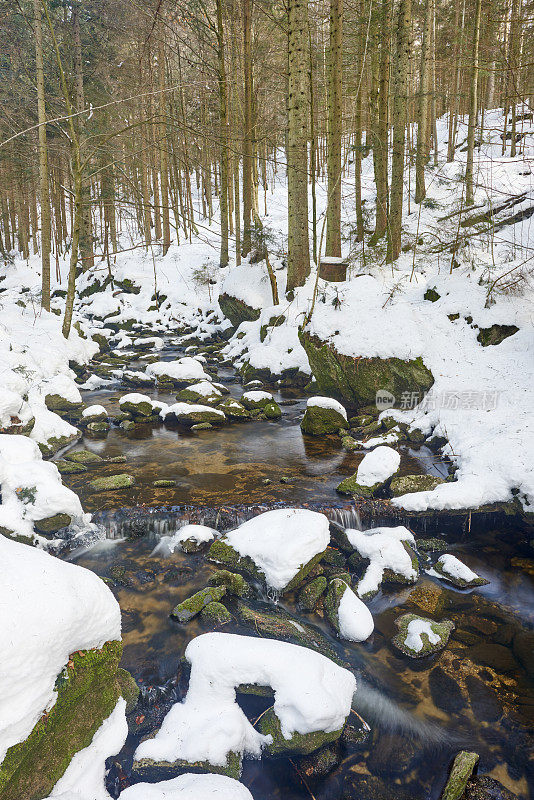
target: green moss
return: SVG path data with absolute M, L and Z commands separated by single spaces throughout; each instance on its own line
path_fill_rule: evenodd
M 462 751 L 455 757 L 450 775 L 440 800 L 459 800 L 463 797 L 466 786 L 479 760 L 479 755 L 473 752 Z
M 180 759 L 173 762 L 163 761 L 156 761 L 148 758 L 142 759 L 133 763 L 132 775 L 139 779 L 146 778 L 153 782 L 155 773 L 161 781 L 173 778 L 178 774 L 182 772 L 204 773 L 206 772 L 225 775 L 238 780 L 241 774 L 242 764 L 241 754 L 230 752 L 225 765 L 214 765 L 206 761 L 190 762 Z
M 394 498 L 408 493 L 426 491 L 430 491 L 434 489 L 439 485 L 446 481 L 442 478 L 430 475 L 407 475 L 393 478 L 390 485 L 390 489 Z
M 470 581 L 468 581 L 460 577 L 452 576 L 448 573 L 444 571 L 443 567 L 439 561 L 433 566 L 433 570 L 454 586 L 458 588 L 472 588 L 472 587 L 485 585 L 490 582 L 482 577 L 478 577 Z
M 259 319 L 261 311 L 226 293 L 222 293 L 219 297 L 219 305 L 223 313 L 230 321 L 234 327 L 238 327 L 243 321 L 254 321 Z
M 89 464 L 103 463 L 104 459 L 97 454 L 87 450 L 77 450 L 66 454 L 64 458 L 68 461 L 76 464 L 80 464 L 84 465 Z
M 176 482 L 175 480 L 167 479 L 161 479 L 153 482 L 153 486 L 156 488 L 167 488 L 174 487 L 176 486 Z
M 481 328 L 477 337 L 477 341 L 485 347 L 490 345 L 494 346 L 500 344 L 505 339 L 515 334 L 520 329 L 514 325 L 501 325 L 495 324 L 487 328 Z
M 87 432 L 95 436 L 107 435 L 111 427 L 109 422 L 105 421 L 96 421 L 90 422 L 87 426 Z
M 45 404 L 49 410 L 56 412 L 56 413 L 67 412 L 78 410 L 82 407 L 82 403 L 73 403 L 60 395 L 56 394 L 47 394 L 45 397 Z
M 78 431 L 70 436 L 50 437 L 45 443 L 39 442 L 38 445 L 40 450 L 44 457 L 48 458 L 52 456 L 57 452 L 81 437 L 81 432 Z
M 271 755 L 308 754 L 331 742 L 337 741 L 342 733 L 344 728 L 331 732 L 317 731 L 305 734 L 294 732 L 291 738 L 287 739 L 283 736 L 279 720 L 271 707 L 261 717 L 257 726 L 261 733 L 265 735 L 271 735 L 273 740 L 266 748 Z
M 440 299 L 441 296 L 437 291 L 435 287 L 433 288 L 428 288 L 424 294 L 424 299 L 431 302 L 435 302 Z
M 227 624 L 232 620 L 232 616 L 225 606 L 221 603 L 215 601 L 209 603 L 201 610 L 200 615 L 202 621 L 211 626 L 221 626 Z
M 194 410 L 193 406 L 189 409 L 184 408 L 182 411 L 174 415 L 177 421 L 182 425 L 191 426 L 202 423 L 209 423 L 213 425 L 219 425 L 224 423 L 226 419 L 218 410 L 206 408 L 202 410 Z
M 242 575 L 226 570 L 219 570 L 209 577 L 208 584 L 216 586 L 225 586 L 228 593 L 238 597 L 244 597 L 251 594 L 251 588 Z
M 119 684 L 121 696 L 126 700 L 126 713 L 130 713 L 137 704 L 140 692 L 140 689 L 132 675 L 126 669 L 119 668 L 117 672 L 117 679 Z
M 120 489 L 129 488 L 134 485 L 135 481 L 133 476 L 124 473 L 120 474 L 99 478 L 89 482 L 89 488 L 93 491 L 111 491 Z
M 148 401 L 133 402 L 129 401 L 120 402 L 120 408 L 122 412 L 127 412 L 136 417 L 150 417 L 153 411 L 152 404 Z
M 454 623 L 449 620 L 444 620 L 440 622 L 421 617 L 415 614 L 409 613 L 401 616 L 394 621 L 399 633 L 392 639 L 392 644 L 404 654 L 414 658 L 421 658 L 437 652 L 443 649 L 447 644 L 451 633 L 455 627 Z M 407 645 L 406 641 L 408 634 L 408 627 L 411 621 L 423 621 L 429 623 L 433 633 L 439 636 L 439 641 L 435 643 L 431 643 L 427 633 L 421 633 L 420 637 L 423 644 L 422 648 L 418 651 L 413 649 Z
M 327 579 L 323 576 L 318 576 L 303 586 L 300 591 L 299 596 L 299 604 L 304 610 L 313 611 L 316 607 L 319 600 L 325 592 L 327 588 Z
M 179 401 L 186 402 L 199 403 L 205 405 L 217 405 L 221 399 L 220 393 L 214 390 L 210 394 L 206 395 L 194 390 L 190 387 L 186 387 L 177 393 L 176 398 Z
M 299 338 L 307 354 L 315 378 L 320 389 L 324 394 L 342 399 L 359 407 L 370 405 L 375 402 L 377 390 L 387 390 L 399 399 L 404 391 L 424 393 L 435 383 L 432 374 L 424 364 L 421 357 L 407 361 L 396 358 L 383 359 L 347 356 L 338 352 L 332 344 L 323 341 L 305 331 L 299 331 Z
M 343 480 L 336 488 L 336 492 L 343 495 L 357 497 L 372 497 L 377 490 L 382 486 L 382 483 L 376 483 L 369 487 L 359 484 L 357 480 L 357 473 Z
M 87 467 L 82 464 L 78 464 L 64 460 L 59 460 L 55 462 L 55 464 L 59 471 L 61 475 L 77 474 L 80 473 L 87 472 Z
M 211 586 L 203 589 L 188 598 L 177 605 L 172 611 L 170 616 L 181 623 L 187 623 L 201 612 L 210 603 L 220 601 L 226 593 L 226 586 Z
M 100 650 L 93 650 L 71 655 L 71 667 L 66 667 L 56 681 L 57 699 L 50 712 L 43 715 L 25 741 L 10 748 L 0 767 L 0 796 L 5 800 L 37 800 L 50 794 L 54 785 L 64 773 L 73 756 L 79 751 L 90 744 L 96 731 L 113 710 L 120 695 L 117 673 L 122 647 L 121 642 L 109 642 Z
M 99 333 L 95 333 L 91 335 L 91 339 L 98 344 L 100 352 L 106 352 L 110 350 L 110 346 L 108 341 L 104 335 Z
M 347 583 L 343 580 L 339 578 L 335 578 L 329 583 L 328 592 L 325 601 L 325 608 L 327 616 L 334 629 L 339 632 L 339 626 L 338 611 L 341 600 L 348 587 Z
M 304 433 L 312 435 L 322 435 L 335 433 L 348 427 L 348 423 L 344 416 L 335 409 L 331 408 L 323 408 L 319 406 L 308 406 L 301 422 L 301 429 Z
M 238 401 L 233 398 L 227 398 L 219 403 L 217 407 L 218 409 L 222 410 L 229 419 L 250 419 L 252 414 Z
M 270 420 L 277 419 L 281 418 L 282 414 L 281 410 L 277 403 L 273 400 L 265 405 L 262 409 L 262 412 L 265 418 Z
M 44 534 L 54 533 L 68 526 L 72 519 L 70 515 L 63 513 L 59 513 L 52 516 L 39 520 L 34 521 L 34 526 L 37 531 Z
M 449 549 L 449 545 L 446 540 L 436 537 L 432 537 L 430 538 L 422 538 L 416 540 L 416 546 L 419 551 L 428 552 L 443 552 Z

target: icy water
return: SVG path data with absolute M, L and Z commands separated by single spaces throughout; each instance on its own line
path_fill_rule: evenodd
M 325 651 L 355 671 L 358 683 L 353 720 L 365 719 L 372 729 L 364 743 L 344 742 L 336 752 L 336 762 L 322 778 L 312 775 L 308 763 L 297 758 L 245 760 L 242 779 L 256 800 L 302 800 L 438 800 L 452 759 L 461 748 L 480 752 L 479 773 L 489 773 L 524 800 L 534 797 L 534 688 L 516 658 L 512 640 L 520 630 L 534 627 L 534 561 L 521 532 L 505 520 L 496 527 L 475 524 L 470 532 L 436 519 L 427 535 L 446 535 L 452 552 L 491 583 L 474 591 L 456 591 L 423 574 L 416 587 L 387 587 L 368 604 L 375 620 L 375 632 L 364 644 L 341 644 L 320 612 L 302 613 L 293 594 L 286 597 L 276 607 L 313 632 Z M 214 568 L 203 555 L 163 554 L 157 547 L 162 535 L 170 534 L 187 521 L 206 522 L 222 531 L 269 507 L 304 505 L 326 511 L 331 519 L 356 528 L 360 521 L 352 504 L 336 496 L 335 485 L 355 471 L 363 453 L 343 451 L 336 436 L 315 440 L 301 435 L 299 424 L 306 400 L 292 389 L 274 393 L 284 412 L 281 422 L 245 422 L 197 433 L 160 426 L 137 428 L 133 434 L 114 428 L 104 441 L 86 438 L 79 445 L 107 458 L 124 454 L 126 464 L 103 464 L 80 476 L 64 476 L 64 481 L 79 492 L 84 505 L 102 525 L 107 538 L 65 556 L 107 579 L 122 608 L 124 649 L 123 666 L 135 676 L 143 695 L 130 723 L 130 733 L 124 749 L 110 764 L 109 787 L 114 794 L 129 784 L 133 751 L 142 737 L 155 731 L 171 704 L 182 697 L 187 685 L 181 674 L 180 659 L 189 640 L 208 629 L 196 618 L 183 627 L 168 616 L 175 605 L 205 585 Z M 443 611 L 435 616 L 453 620 L 456 628 L 445 651 L 419 661 L 401 655 L 391 647 L 395 618 L 407 610 L 431 616 L 434 601 Z M 429 450 L 402 448 L 402 471 L 444 474 L 446 469 Z M 87 488 L 88 477 L 127 471 L 137 479 L 133 489 L 92 495 Z M 85 402 L 101 402 L 112 411 L 120 395 L 132 390 L 85 392 Z M 234 397 L 243 389 L 230 370 L 218 370 Z M 258 635 L 255 626 L 234 621 L 224 631 Z M 274 611 L 268 597 L 249 602 L 255 612 Z M 264 708 L 250 697 L 243 707 L 253 720 Z M 169 489 L 155 489 L 151 484 L 161 478 L 173 478 L 177 485 Z M 414 520 L 416 537 L 425 530 Z M 173 402 L 174 394 L 160 397 Z M 177 357 L 171 350 L 164 357 Z

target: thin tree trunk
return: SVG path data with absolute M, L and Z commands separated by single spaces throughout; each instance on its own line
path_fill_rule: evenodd
M 38 111 L 39 173 L 39 192 L 41 223 L 41 266 L 42 272 L 41 281 L 42 285 L 41 304 L 45 310 L 50 311 L 50 261 L 51 239 L 51 218 L 46 127 L 45 87 L 44 78 L 42 21 L 40 0 L 33 0 L 36 65 L 36 78 Z
M 467 150 L 465 180 L 466 186 L 466 206 L 473 205 L 474 201 L 473 172 L 474 148 L 478 108 L 477 103 L 477 95 L 479 64 L 478 65 L 479 53 L 480 25 L 481 15 L 481 0 L 476 0 L 472 48 L 472 56 L 473 60 L 470 81 L 469 106 L 469 116 L 467 142 Z
M 330 35 L 328 57 L 328 83 L 329 87 L 327 117 L 328 124 L 327 135 L 327 163 L 328 185 L 326 241 L 325 252 L 327 256 L 341 257 L 341 182 L 342 156 L 341 152 L 342 138 L 342 78 L 343 56 L 342 50 L 343 38 L 343 0 L 330 0 Z
M 428 143 L 429 91 L 431 72 L 432 35 L 433 8 L 434 4 L 433 0 L 426 0 L 422 48 L 421 53 L 420 81 L 419 92 L 416 156 L 416 179 L 415 202 L 420 204 L 426 195 L 425 176 L 425 169 L 428 159 Z
M 220 166 L 221 181 L 220 190 L 221 244 L 220 251 L 220 267 L 227 266 L 229 259 L 228 234 L 228 123 L 227 88 L 224 47 L 224 36 L 222 4 L 223 0 L 216 0 L 217 28 L 218 79 L 219 87 L 219 116 L 221 157 Z
M 244 126 L 243 149 L 243 228 L 242 251 L 243 256 L 247 255 L 251 250 L 252 206 L 252 181 L 253 135 L 253 93 L 252 34 L 252 0 L 243 0 L 243 17 L 244 99 Z

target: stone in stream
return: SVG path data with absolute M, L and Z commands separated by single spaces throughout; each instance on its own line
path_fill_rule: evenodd
M 455 757 L 447 783 L 441 796 L 441 800 L 460 800 L 464 795 L 467 783 L 471 776 L 479 760 L 479 755 L 475 753 L 467 751 L 462 751 Z
M 34 521 L 34 527 L 39 533 L 46 534 L 50 534 L 55 533 L 60 530 L 67 527 L 71 522 L 71 515 L 64 513 L 59 513 L 49 517 Z
M 59 460 L 54 462 L 59 471 L 61 475 L 66 475 L 87 472 L 87 467 L 83 464 L 72 462 L 65 460 Z
M 104 406 L 96 403 L 95 405 L 87 406 L 81 414 L 80 425 L 84 426 L 94 422 L 103 422 L 108 421 L 108 413 Z
M 212 601 L 202 608 L 200 615 L 201 620 L 208 625 L 218 627 L 227 624 L 232 620 L 232 616 L 226 607 L 221 603 L 216 601 Z
M 208 604 L 220 601 L 226 593 L 226 586 L 213 586 L 204 588 L 175 606 L 170 615 L 174 619 L 183 624 L 188 622 L 200 613 Z
M 251 419 L 251 413 L 247 410 L 243 404 L 231 397 L 225 399 L 218 404 L 217 408 L 224 412 L 229 419 L 245 419 L 243 420 Z
M 455 627 L 453 622 L 449 620 L 443 620 L 439 622 L 421 617 L 415 614 L 403 614 L 395 620 L 395 624 L 399 631 L 392 640 L 394 647 L 412 658 L 421 658 L 442 650 L 447 644 L 451 633 Z
M 174 487 L 176 486 L 176 482 L 175 480 L 167 479 L 160 479 L 153 482 L 153 486 L 156 488 L 167 488 Z
M 302 734 L 295 731 L 290 737 L 286 737 L 282 732 L 279 720 L 273 709 L 269 708 L 260 718 L 258 722 L 258 728 L 262 734 L 272 736 L 272 742 L 266 745 L 266 751 L 273 756 L 300 754 L 309 754 L 329 743 L 337 741 L 343 733 L 343 728 L 331 732 L 317 731 L 310 733 Z
M 99 421 L 97 422 L 90 422 L 87 426 L 87 431 L 88 433 L 99 437 L 107 435 L 111 427 L 109 421 Z
M 407 475 L 405 476 L 394 477 L 391 481 L 390 488 L 391 493 L 395 497 L 410 493 L 426 491 L 431 491 L 446 481 L 438 476 L 426 475 Z
M 447 550 L 450 547 L 447 541 L 438 537 L 432 537 L 430 538 L 420 538 L 416 539 L 416 546 L 418 551 L 427 552 L 438 552 Z
M 245 597 L 251 594 L 252 591 L 250 586 L 245 580 L 242 575 L 225 570 L 218 570 L 207 579 L 210 586 L 225 586 L 227 593 L 239 597 Z
M 326 591 L 327 587 L 327 579 L 323 576 L 318 576 L 303 586 L 299 593 L 299 604 L 302 609 L 308 611 L 313 611 L 316 607 L 320 599 Z
M 257 390 L 255 391 L 249 391 L 244 393 L 239 401 L 249 410 L 254 410 L 263 409 L 274 402 L 274 398 L 270 392 Z
M 479 576 L 454 556 L 449 554 L 443 554 L 431 569 L 427 570 L 427 574 L 445 580 L 458 588 L 470 588 L 484 585 L 489 583 L 489 581 Z
M 209 423 L 212 425 L 218 425 L 226 422 L 226 416 L 221 410 L 198 404 L 190 404 L 183 402 L 178 402 L 169 406 L 165 414 L 165 422 L 174 421 L 189 427 L 202 423 Z
M 179 391 L 176 396 L 177 401 L 182 401 L 186 402 L 199 403 L 210 406 L 216 405 L 221 401 L 222 395 L 221 391 L 208 381 L 204 380 L 191 385 Z
M 340 494 L 365 497 L 373 497 L 380 490 L 384 489 L 400 467 L 400 454 L 392 448 L 387 446 L 380 446 L 365 455 L 360 464 L 356 473 L 352 476 L 343 480 L 335 490 Z
M 121 397 L 119 401 L 119 407 L 122 412 L 127 412 L 135 418 L 146 418 L 151 416 L 153 411 L 152 400 L 146 395 L 135 393 L 131 393 Z
M 365 605 L 354 593 L 347 582 L 340 578 L 335 578 L 329 583 L 328 592 L 324 604 L 328 619 L 341 638 L 351 641 L 365 641 L 373 633 L 374 627 L 373 618 L 369 610 Z
M 111 491 L 128 488 L 134 485 L 135 481 L 134 477 L 125 473 L 119 474 L 95 479 L 89 482 L 89 488 L 96 492 L 105 491 Z
M 83 465 L 90 465 L 104 462 L 104 459 L 99 455 L 88 450 L 77 450 L 68 453 L 63 457 L 68 461 Z
M 347 414 L 344 407 L 339 402 L 328 397 L 316 396 L 308 399 L 307 404 L 306 411 L 301 422 L 301 430 L 305 433 L 312 435 L 322 435 L 336 433 L 340 430 L 344 430 L 348 428 Z
M 471 777 L 467 783 L 464 795 L 462 800 L 519 800 L 518 796 L 505 787 L 498 781 L 488 775 Z

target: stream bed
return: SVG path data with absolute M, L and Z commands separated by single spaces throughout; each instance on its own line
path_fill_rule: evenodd
M 336 659 L 355 671 L 358 687 L 354 704 L 355 719 L 363 718 L 371 728 L 365 741 L 342 740 L 323 775 L 298 758 L 245 759 L 241 780 L 258 800 L 302 800 L 433 800 L 440 797 L 453 756 L 462 748 L 480 753 L 479 773 L 488 773 L 523 800 L 534 797 L 534 686 L 517 655 L 517 634 L 534 628 L 534 561 L 518 524 L 503 518 L 467 531 L 457 524 L 445 532 L 436 518 L 430 536 L 446 536 L 451 552 L 490 583 L 470 591 L 455 590 L 423 572 L 416 586 L 387 586 L 369 602 L 376 630 L 364 644 L 340 642 L 321 612 L 303 613 L 294 594 L 285 595 L 276 606 L 299 624 L 310 626 Z M 189 640 L 208 629 L 197 618 L 182 626 L 168 616 L 175 605 L 205 586 L 215 568 L 203 554 L 164 553 L 158 543 L 187 522 L 205 523 L 225 532 L 260 511 L 283 506 L 316 508 L 344 527 L 362 527 L 354 503 L 341 500 L 334 489 L 343 478 L 355 472 L 364 452 L 343 450 L 338 436 L 305 437 L 299 427 L 306 401 L 301 390 L 277 389 L 273 393 L 283 412 L 281 421 L 249 421 L 197 432 L 155 424 L 138 425 L 130 432 L 114 426 L 104 440 L 86 437 L 69 449 L 88 449 L 107 459 L 124 456 L 125 464 L 106 462 L 82 475 L 65 475 L 63 481 L 80 495 L 85 510 L 91 511 L 103 534 L 100 540 L 64 553 L 63 557 L 94 571 L 109 583 L 122 609 L 124 650 L 122 665 L 133 675 L 142 691 L 138 706 L 129 722 L 130 732 L 124 749 L 109 765 L 108 788 L 115 797 L 129 783 L 133 752 L 139 741 L 157 728 L 170 705 L 183 697 L 184 683 L 179 661 Z M 437 608 L 457 626 L 445 651 L 416 661 L 391 647 L 395 618 L 406 611 L 431 615 Z M 401 474 L 427 473 L 446 476 L 448 467 L 429 449 L 401 446 Z M 136 478 L 132 489 L 91 494 L 87 481 L 93 474 L 99 477 L 125 471 Z M 118 398 L 132 389 L 115 387 L 83 393 L 86 404 L 101 403 L 112 413 L 118 410 Z M 235 398 L 243 391 L 237 375 L 227 367 L 216 372 Z M 257 635 L 257 631 L 235 618 L 223 631 Z M 250 602 L 259 614 L 273 608 L 272 598 L 265 596 Z M 155 398 L 174 403 L 174 395 L 139 389 Z M 162 358 L 176 358 L 184 354 L 181 349 L 167 348 Z M 253 720 L 259 710 L 249 698 L 245 710 Z M 154 480 L 175 480 L 174 487 L 154 488 Z M 422 537 L 423 525 L 414 519 L 412 531 Z

